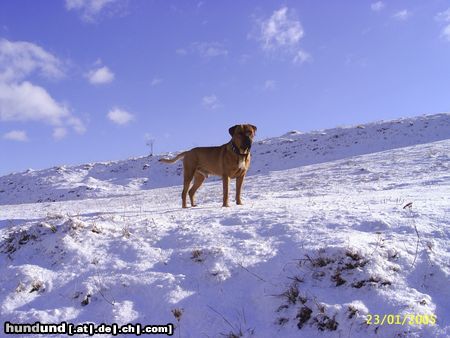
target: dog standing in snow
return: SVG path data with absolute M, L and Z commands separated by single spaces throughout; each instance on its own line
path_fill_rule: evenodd
M 173 163 L 182 158 L 183 158 L 184 175 L 184 185 L 182 193 L 182 207 L 186 209 L 187 205 L 186 201 L 188 192 L 192 207 L 196 206 L 194 198 L 195 193 L 204 181 L 210 175 L 214 175 L 222 177 L 223 185 L 223 207 L 229 207 L 229 200 L 228 198 L 230 178 L 236 178 L 236 204 L 241 205 L 241 191 L 244 179 L 250 165 L 251 156 L 250 151 L 257 128 L 253 125 L 249 124 L 241 124 L 229 128 L 229 132 L 232 138 L 229 142 L 220 146 L 208 147 L 197 147 L 179 154 L 174 159 L 166 159 L 162 158 L 158 161 L 165 163 Z M 189 189 L 192 179 L 194 179 L 193 186 Z

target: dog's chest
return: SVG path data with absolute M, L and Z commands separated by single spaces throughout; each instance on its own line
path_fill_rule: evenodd
M 240 169 L 245 169 L 246 167 L 246 158 L 242 157 L 239 158 L 238 167 Z

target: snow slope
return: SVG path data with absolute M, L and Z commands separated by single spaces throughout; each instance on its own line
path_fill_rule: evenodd
M 181 179 L 165 165 L 158 169 L 165 188 L 128 186 L 139 179 L 137 172 L 144 159 L 63 169 L 58 186 L 55 170 L 11 175 L 1 178 L 17 188 L 20 180 L 29 192 L 25 194 L 15 189 L 11 203 L 4 199 L 0 211 L 0 317 L 11 322 L 72 322 L 164 324 L 174 322 L 177 337 L 395 337 L 448 337 L 450 333 L 450 249 L 450 159 L 449 114 L 433 116 L 311 134 L 291 134 L 264 141 L 256 149 L 254 174 L 246 179 L 243 196 L 245 205 L 221 208 L 222 183 L 213 181 L 203 185 L 198 192 L 199 208 L 181 209 L 179 184 Z M 436 325 L 366 325 L 367 315 L 437 315 Z M 95 172 L 102 189 L 87 190 L 77 199 L 37 203 L 28 195 L 56 196 L 54 190 L 67 189 L 94 177 Z M 356 156 L 352 155 L 395 147 L 400 148 Z M 383 124 L 388 140 L 374 135 L 383 135 Z M 318 150 L 304 150 L 316 143 Z M 117 169 L 117 178 L 109 169 Z
M 450 138 L 450 113 L 443 113 L 434 115 L 425 115 L 420 117 L 400 119 L 395 121 L 379 122 L 364 125 L 306 133 L 293 131 L 280 137 L 262 140 L 255 144 L 252 151 L 253 157 L 249 175 L 264 173 L 274 170 L 280 170 L 345 158 L 351 156 L 365 154 L 418 144 L 426 143 Z M 160 156 L 136 158 L 122 161 L 87 164 L 78 166 L 63 166 L 37 171 L 31 170 L 21 173 L 16 173 L 0 177 L 0 204 L 30 203 L 104 197 L 125 196 L 142 190 L 179 185 L 182 172 L 182 162 L 172 165 L 162 165 L 158 161 Z M 227 142 L 227 132 L 224 130 L 224 142 Z

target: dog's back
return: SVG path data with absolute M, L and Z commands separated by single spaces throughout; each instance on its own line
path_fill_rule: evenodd
M 223 176 L 223 155 L 225 150 L 226 144 L 221 146 L 201 147 L 193 148 L 184 155 L 183 163 L 184 167 L 195 171 L 196 170 L 206 173 L 219 176 Z

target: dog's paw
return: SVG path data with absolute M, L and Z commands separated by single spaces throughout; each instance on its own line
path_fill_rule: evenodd
M 228 204 L 223 204 L 222 208 L 223 207 L 230 207 L 230 205 Z

